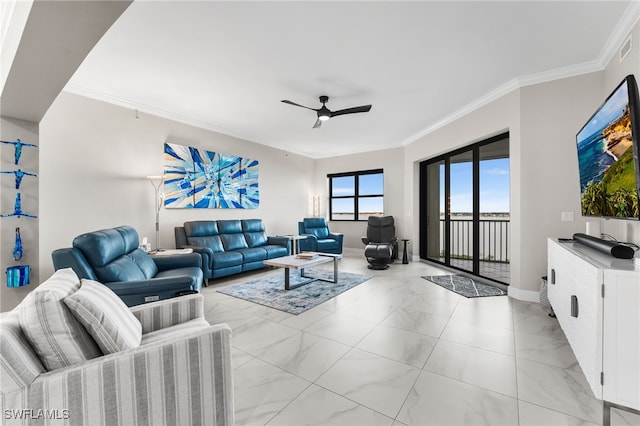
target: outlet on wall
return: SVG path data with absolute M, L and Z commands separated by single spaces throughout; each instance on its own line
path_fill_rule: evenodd
M 562 212 L 561 220 L 564 221 L 569 222 L 573 222 L 574 220 L 574 212 Z

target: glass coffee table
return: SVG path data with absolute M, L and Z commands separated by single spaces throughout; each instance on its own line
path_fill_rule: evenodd
M 338 261 L 343 256 L 339 254 L 335 254 L 312 252 L 304 252 L 296 255 L 288 256 L 265 260 L 263 264 L 270 266 L 284 268 L 285 280 L 285 290 L 290 290 L 290 279 L 289 275 L 291 269 L 300 270 L 300 276 L 304 278 L 310 278 L 306 281 L 299 283 L 300 286 L 317 280 L 336 283 L 338 279 Z M 304 268 L 322 264 L 329 262 L 333 262 L 333 275 L 332 279 L 316 278 L 304 275 Z

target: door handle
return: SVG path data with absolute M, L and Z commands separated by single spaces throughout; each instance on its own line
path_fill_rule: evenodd
M 556 272 L 554 268 L 552 268 L 551 271 L 551 278 L 550 282 L 555 285 L 556 283 Z
M 576 295 L 572 295 L 571 298 L 571 316 L 577 318 L 579 313 L 578 299 Z

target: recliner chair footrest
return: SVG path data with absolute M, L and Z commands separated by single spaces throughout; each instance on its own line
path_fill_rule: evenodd
M 389 243 L 377 243 L 373 244 L 369 243 L 365 248 L 365 255 L 368 259 L 369 257 L 378 258 L 384 258 L 391 259 L 393 252 L 393 245 Z

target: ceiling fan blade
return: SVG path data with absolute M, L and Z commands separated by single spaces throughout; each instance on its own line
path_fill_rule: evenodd
M 318 110 L 302 105 L 298 104 L 294 102 L 287 100 L 282 100 L 281 102 L 295 106 L 296 106 L 308 109 L 315 111 L 317 111 Z
M 322 121 L 318 118 L 315 123 L 313 127 L 314 129 L 316 128 L 320 128 L 322 124 Z
M 331 113 L 331 117 L 333 117 L 348 114 L 367 112 L 369 112 L 372 106 L 373 105 L 366 105 L 364 106 L 354 107 L 335 111 Z

